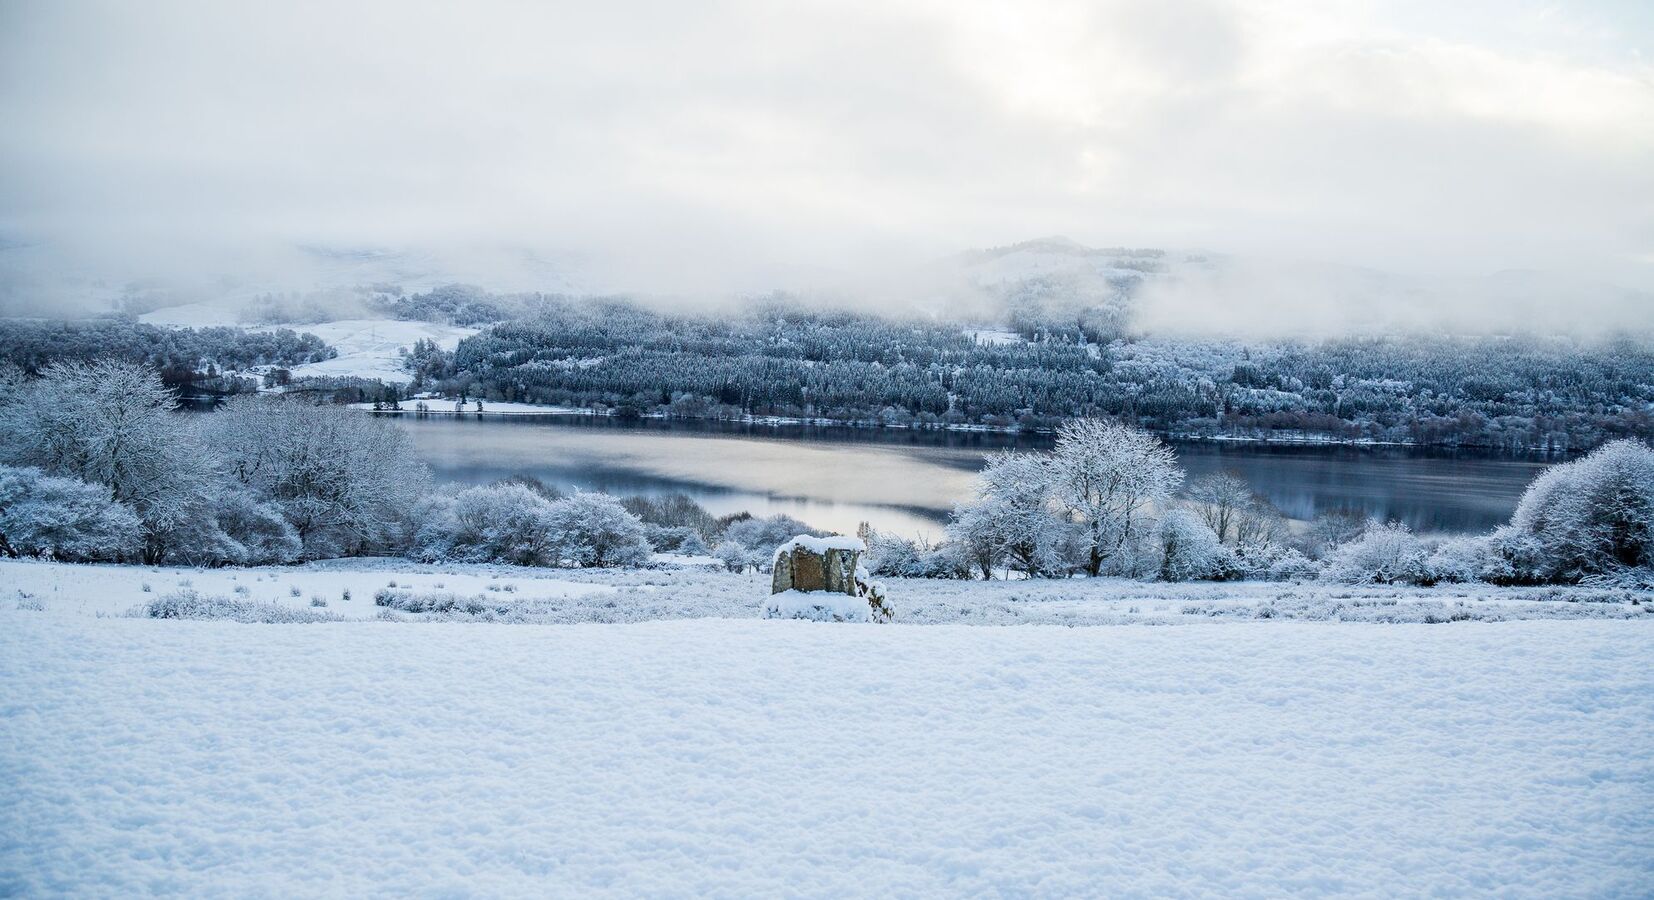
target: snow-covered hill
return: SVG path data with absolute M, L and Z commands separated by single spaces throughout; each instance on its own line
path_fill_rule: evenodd
M 993 249 L 969 251 L 947 261 L 959 267 L 968 282 L 982 286 L 1006 285 L 1035 279 L 1092 280 L 1123 284 L 1168 273 L 1184 266 L 1205 262 L 1205 255 L 1179 253 L 1149 248 L 1091 248 L 1064 237 L 1057 236 L 1031 240 Z

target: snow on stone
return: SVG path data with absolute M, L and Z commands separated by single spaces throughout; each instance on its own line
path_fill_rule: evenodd
M 863 541 L 856 537 L 836 535 L 824 537 L 817 537 L 809 535 L 798 535 L 778 547 L 773 555 L 777 560 L 782 555 L 797 549 L 803 549 L 823 556 L 828 550 L 850 551 L 860 553 L 867 551 Z
M 1648 892 L 1654 804 L 1654 622 L 1550 621 L 1413 626 L 1267 622 L 1166 628 L 823 627 L 809 622 L 711 620 L 557 627 L 359 622 L 267 626 L 63 615 L 0 605 L 0 894 L 30 896 L 639 896 L 1278 896 L 1292 894 L 1631 896 Z

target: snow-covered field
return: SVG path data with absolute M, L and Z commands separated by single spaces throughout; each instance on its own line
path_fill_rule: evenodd
M 192 304 L 158 309 L 139 318 L 147 324 L 172 327 L 241 326 L 255 331 L 284 328 L 313 334 L 338 351 L 335 359 L 294 367 L 291 371 L 297 377 L 335 376 L 377 379 L 390 383 L 407 383 L 412 377 L 403 369 L 401 350 L 412 347 L 418 340 L 431 340 L 444 350 L 453 351 L 462 338 L 478 333 L 479 329 L 426 322 L 391 319 L 359 319 L 272 326 L 249 326 L 240 320 L 240 306 L 222 302 Z
M 1164 585 L 1101 581 L 965 584 L 886 580 L 905 621 L 955 624 L 836 625 L 756 619 L 768 578 L 674 568 L 620 572 L 554 571 L 374 560 L 267 569 L 192 570 L 2 562 L 0 574 L 0 895 L 391 896 L 788 895 L 1380 895 L 1641 896 L 1654 880 L 1654 621 L 1643 596 L 1597 592 L 1351 589 L 1314 585 Z M 400 589 L 474 592 L 586 619 L 667 619 L 627 624 L 536 625 L 373 619 L 372 593 L 395 579 Z M 197 592 L 306 607 L 316 594 L 344 621 L 278 625 L 134 618 L 120 613 L 187 580 Z M 1485 614 L 1613 618 L 1417 624 L 1286 620 L 1289 612 L 1457 607 Z M 1178 623 L 1184 627 L 967 627 L 961 623 Z
M 301 566 L 202 569 L 108 565 L 69 565 L 0 558 L 0 607 L 17 601 L 56 613 L 112 616 L 178 591 L 319 611 L 344 620 L 385 617 L 372 598 L 378 590 L 479 597 L 497 610 L 480 618 L 542 624 L 638 622 L 663 619 L 759 617 L 771 583 L 769 574 L 720 572 L 711 558 L 662 555 L 653 569 L 574 570 L 475 564 L 422 564 L 399 558 L 324 561 Z M 1119 579 L 1090 579 L 975 582 L 881 578 L 902 623 L 913 624 L 1032 625 L 1185 625 L 1215 621 L 1294 620 L 1394 623 L 1598 618 L 1654 620 L 1654 593 L 1572 587 L 1511 589 L 1480 585 L 1445 585 L 1431 588 L 1264 582 L 1170 584 Z M 432 616 L 404 616 L 419 622 Z
M 400 350 L 411 347 L 418 340 L 432 340 L 443 350 L 453 351 L 463 337 L 475 334 L 480 329 L 424 322 L 383 319 L 361 319 L 292 326 L 296 330 L 312 333 L 338 350 L 338 356 L 331 360 L 294 367 L 291 371 L 295 377 L 344 376 L 378 379 L 388 383 L 406 383 L 413 377 L 404 369 Z

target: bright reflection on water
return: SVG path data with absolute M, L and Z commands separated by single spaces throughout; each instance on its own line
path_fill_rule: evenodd
M 969 496 L 984 454 L 1005 447 L 1048 449 L 1050 437 L 788 426 L 779 428 L 710 422 L 625 422 L 599 417 L 397 417 L 440 479 L 467 484 L 485 483 L 516 473 L 530 474 L 559 487 L 598 490 L 618 495 L 684 492 L 718 515 L 745 510 L 761 515 L 784 512 L 820 527 L 849 532 L 863 519 L 884 530 L 938 537 L 952 504 Z M 1547 460 L 1393 448 L 1285 447 L 1183 443 L 1175 446 L 1189 477 L 1226 469 L 1236 471 L 1292 518 L 1307 519 L 1325 510 L 1346 509 L 1383 519 L 1398 519 L 1421 531 L 1484 531 L 1506 521 L 1525 486 Z

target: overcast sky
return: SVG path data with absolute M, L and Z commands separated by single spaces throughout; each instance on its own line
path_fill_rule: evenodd
M 1454 276 L 1516 268 L 1579 272 L 1644 290 L 1654 285 L 1654 3 L 1401 2 L 1036 2 L 452 3 L 0 2 L 0 234 L 101 253 L 211 259 L 215 253 L 282 242 L 443 246 L 514 244 L 639 274 L 640 283 L 752 284 L 755 274 L 934 255 L 1059 233 L 1088 244 L 1196 248 Z

